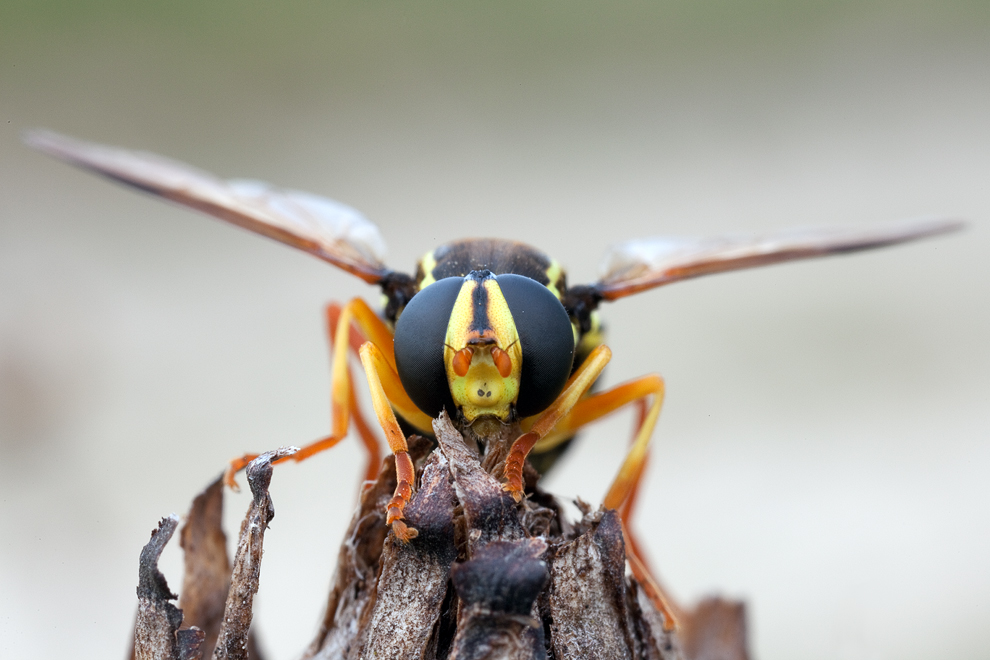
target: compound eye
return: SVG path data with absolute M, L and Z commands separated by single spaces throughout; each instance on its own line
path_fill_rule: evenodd
M 534 415 L 548 408 L 561 392 L 570 374 L 574 356 L 574 337 L 570 320 L 562 304 L 548 288 L 529 278 L 513 274 L 503 274 L 495 278 L 509 308 L 522 346 L 522 370 L 516 412 L 523 417 Z
M 447 330 L 454 304 L 464 282 L 463 278 L 453 277 L 439 280 L 416 293 L 405 307 L 396 322 L 394 344 L 397 371 L 403 387 L 418 408 L 431 417 L 437 417 L 445 407 L 450 413 L 455 410 L 449 387 L 444 361 L 444 350 Z

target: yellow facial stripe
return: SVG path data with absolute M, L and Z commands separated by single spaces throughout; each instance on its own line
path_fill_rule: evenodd
M 467 346 L 469 332 L 474 319 L 474 311 L 473 298 L 479 283 L 474 280 L 466 280 L 463 284 L 454 305 L 448 322 L 447 333 L 445 339 L 447 351 L 455 352 Z
M 447 376 L 453 400 L 470 423 L 480 416 L 490 415 L 506 422 L 518 396 L 522 362 L 522 349 L 511 313 L 495 279 L 482 280 L 466 279 L 454 304 L 448 324 L 444 357 Z M 468 347 L 473 350 L 470 364 L 462 377 L 454 368 L 454 355 Z M 511 372 L 504 378 L 500 373 L 492 354 L 493 347 L 505 352 L 511 361 Z

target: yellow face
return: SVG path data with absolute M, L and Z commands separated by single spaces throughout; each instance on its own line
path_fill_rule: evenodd
M 522 365 L 522 349 L 514 321 L 506 301 L 494 278 L 479 280 L 474 278 L 465 280 L 456 300 L 449 320 L 445 342 L 444 361 L 452 398 L 470 424 L 480 417 L 494 417 L 504 422 L 509 420 L 512 405 L 518 398 Z

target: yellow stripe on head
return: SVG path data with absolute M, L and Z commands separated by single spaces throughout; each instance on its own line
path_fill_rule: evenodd
M 456 300 L 449 321 L 445 343 L 444 360 L 451 394 L 455 403 L 469 423 L 482 416 L 493 416 L 508 422 L 512 407 L 518 396 L 522 365 L 522 349 L 512 315 L 494 276 L 471 274 L 464 282 Z

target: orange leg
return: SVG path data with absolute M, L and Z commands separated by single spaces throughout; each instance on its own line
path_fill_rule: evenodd
M 627 559 L 634 576 L 646 595 L 664 618 L 664 630 L 669 631 L 677 627 L 679 618 L 683 616 L 683 609 L 678 606 L 669 597 L 652 575 L 649 569 L 641 559 L 634 543 L 630 542 L 627 545 Z M 623 524 L 623 532 L 627 541 L 631 541 L 633 537 L 625 524 Z
M 506 461 L 507 490 L 515 485 L 521 498 L 522 482 L 521 475 L 522 465 L 529 450 L 546 451 L 571 436 L 577 429 L 627 405 L 636 404 L 639 408 L 635 434 L 629 452 L 603 501 L 603 507 L 619 510 L 627 545 L 627 556 L 631 569 L 647 595 L 664 617 L 666 625 L 671 628 L 675 625 L 677 610 L 650 572 L 644 561 L 635 536 L 629 531 L 628 522 L 645 467 L 651 438 L 663 402 L 664 382 L 658 375 L 645 376 L 603 392 L 581 398 L 568 407 L 566 402 L 562 402 L 571 387 L 588 382 L 579 395 L 584 393 L 600 372 L 600 368 L 594 365 L 588 367 L 588 375 L 582 375 L 583 364 L 558 400 L 548 411 L 560 416 L 546 421 L 554 423 L 550 431 L 540 436 L 534 433 L 545 427 L 544 415 L 534 423 L 529 433 L 523 435 L 514 444 Z M 650 398 L 650 406 L 644 404 Z
M 619 508 L 627 501 L 634 491 L 642 475 L 652 436 L 664 398 L 664 382 L 659 376 L 651 375 L 633 381 L 627 385 L 638 387 L 652 395 L 652 402 L 646 414 L 629 451 L 613 483 L 603 501 L 605 508 Z
M 505 481 L 503 488 L 510 493 L 517 502 L 524 498 L 522 471 L 526 457 L 536 444 L 550 433 L 559 422 L 576 406 L 587 391 L 599 376 L 611 357 L 611 351 L 606 345 L 599 345 L 588 357 L 569 380 L 562 392 L 546 411 L 541 414 L 532 425 L 529 430 L 514 441 L 506 458 L 504 473 Z
M 638 412 L 637 431 L 630 452 L 608 494 L 603 505 L 607 507 L 610 497 L 612 502 L 621 501 L 617 506 L 622 520 L 624 534 L 627 545 L 627 557 L 633 573 L 647 596 L 663 615 L 665 630 L 671 630 L 675 628 L 679 619 L 684 615 L 684 611 L 667 593 L 653 575 L 645 559 L 636 535 L 630 527 L 630 520 L 648 459 L 648 448 L 641 452 L 637 451 L 637 445 L 644 440 L 648 443 L 663 399 L 663 381 L 659 380 L 659 388 L 654 392 L 653 404 L 647 409 L 643 399 L 639 399 L 640 408 Z
M 620 517 L 625 525 L 625 536 L 631 552 L 636 555 L 643 565 L 645 572 L 651 573 L 652 571 L 645 555 L 642 551 L 637 535 L 631 526 L 631 519 L 643 482 L 641 477 L 649 461 L 649 455 L 647 455 L 640 469 L 640 476 L 635 480 L 633 489 L 619 510 Z M 645 399 L 641 399 L 635 402 L 637 406 L 637 421 L 635 425 L 636 432 L 633 436 L 634 440 L 644 423 L 648 410 Z M 669 606 L 674 602 L 661 590 L 660 590 Z
M 623 521 L 626 540 L 630 554 L 635 555 L 638 561 L 642 572 L 648 575 L 652 573 L 636 534 L 630 526 L 633 512 L 636 507 L 636 500 L 643 482 L 641 478 L 637 478 L 628 497 L 619 509 L 619 516 Z M 636 422 L 633 426 L 634 430 L 632 440 L 635 440 L 646 421 L 646 416 L 649 409 L 645 397 L 640 399 L 633 399 L 630 404 L 636 406 Z M 560 433 L 555 429 L 546 439 L 550 449 L 563 439 L 569 438 L 574 431 L 570 424 L 575 420 L 566 418 L 557 427 L 568 427 L 568 432 Z M 676 605 L 661 587 L 651 578 L 653 588 L 676 614 L 679 610 Z M 645 472 L 646 465 L 649 461 L 648 454 L 641 467 L 641 474 Z M 607 394 L 614 394 L 617 390 L 610 390 Z M 585 418 L 582 422 L 587 423 L 591 420 Z M 575 409 L 583 405 L 583 400 Z
M 383 352 L 374 343 L 368 342 L 360 348 L 360 358 L 367 377 L 373 405 L 378 421 L 385 433 L 387 442 L 395 457 L 397 484 L 393 497 L 387 505 L 387 516 L 386 523 L 392 526 L 393 532 L 400 541 L 407 542 L 418 535 L 418 531 L 406 525 L 403 521 L 403 511 L 410 499 L 415 481 L 414 466 L 408 454 L 408 448 L 405 437 L 397 421 L 390 402 L 385 384 L 391 383 L 391 387 L 401 386 L 396 372 L 389 364 Z
M 354 424 L 367 451 L 368 455 L 364 481 L 374 481 L 377 477 L 380 464 L 382 459 L 378 440 L 364 418 L 352 390 L 349 395 L 348 411 L 353 416 Z M 311 456 L 331 448 L 343 440 L 345 436 L 330 435 L 303 447 L 296 454 L 275 460 L 272 464 L 277 464 L 290 460 L 301 461 Z M 238 458 L 231 460 L 225 473 L 224 478 L 225 484 L 235 490 L 240 490 L 234 478 L 235 474 L 246 467 L 259 454 L 246 454 Z
M 346 436 L 352 418 L 368 454 L 368 463 L 365 474 L 366 479 L 373 480 L 377 475 L 381 459 L 379 442 L 361 414 L 353 389 L 353 382 L 348 363 L 348 349 L 356 353 L 366 337 L 379 348 L 386 362 L 394 369 L 393 337 L 390 330 L 363 300 L 356 298 L 342 308 L 334 302 L 327 306 L 326 313 L 332 349 L 331 388 L 331 434 L 304 447 L 290 459 L 300 461 L 334 446 Z M 419 411 L 405 393 L 400 384 L 397 391 L 392 387 L 388 393 L 402 415 L 416 427 L 425 430 L 431 429 L 431 420 Z M 257 454 L 248 454 L 231 461 L 225 475 L 227 486 L 238 489 L 233 476 L 255 458 Z
M 639 477 L 635 482 L 633 489 L 620 509 L 620 513 L 624 521 L 630 520 L 635 507 L 642 482 Z M 633 436 L 633 442 L 638 434 L 644 423 L 649 409 L 645 399 L 640 399 L 634 402 L 637 408 L 636 415 L 636 422 L 634 426 L 636 430 Z M 647 455 L 641 467 L 642 472 L 645 473 L 645 469 L 649 461 L 649 455 Z

